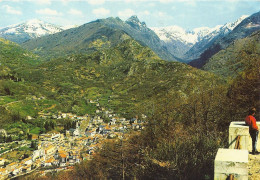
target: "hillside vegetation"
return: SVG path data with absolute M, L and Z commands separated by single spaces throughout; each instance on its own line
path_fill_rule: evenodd
M 259 58 L 260 46 L 260 31 L 257 31 L 250 36 L 236 41 L 231 45 L 226 48 L 227 49 L 222 50 L 211 58 L 210 59 L 208 63 L 203 67 L 204 70 L 212 72 L 215 74 L 221 75 L 225 77 L 228 77 L 233 78 L 239 75 L 247 66 L 247 64 L 251 64 L 251 62 L 257 61 L 257 58 Z
M 167 93 L 176 91 L 183 96 L 188 96 L 188 94 L 194 92 L 200 86 L 208 86 L 214 81 L 221 81 L 221 79 L 212 74 L 198 70 L 184 64 L 175 62 L 167 62 L 162 60 L 152 51 L 148 48 L 142 46 L 134 40 L 126 40 L 113 48 L 95 52 L 88 55 L 83 54 L 79 55 L 71 55 L 44 63 L 33 70 L 33 75 L 27 71 L 20 72 L 21 76 L 26 80 L 41 85 L 61 104 L 66 104 L 67 107 L 61 107 L 67 111 L 72 111 L 73 107 L 77 106 L 80 114 L 84 113 L 84 109 L 87 99 L 101 99 L 101 105 L 112 109 L 119 113 L 127 113 L 133 117 L 137 113 L 135 109 L 140 105 L 153 98 L 161 98 Z
M 65 120 L 40 119 L 39 114 L 50 114 L 60 112 L 71 112 L 78 115 L 90 114 L 95 116 L 97 107 L 89 102 L 92 100 L 98 100 L 100 106 L 113 111 L 119 115 L 128 118 L 138 117 L 145 122 L 145 129 L 139 133 L 134 133 L 123 139 L 116 138 L 108 141 L 97 151 L 92 160 L 84 161 L 69 172 L 47 175 L 48 179 L 190 179 L 213 179 L 213 164 L 216 152 L 219 147 L 227 147 L 227 132 L 230 121 L 242 119 L 246 114 L 247 108 L 254 106 L 259 107 L 259 59 L 259 55 L 254 47 L 259 45 L 257 34 L 240 41 L 244 43 L 235 44 L 222 53 L 221 57 L 228 57 L 232 61 L 232 52 L 245 60 L 239 68 L 239 73 L 223 73 L 212 65 L 209 70 L 218 73 L 203 71 L 182 63 L 164 61 L 154 52 L 132 38 L 121 30 L 100 26 L 94 26 L 96 22 L 84 26 L 93 26 L 92 35 L 85 39 L 80 36 L 74 41 L 67 33 L 74 33 L 80 29 L 72 29 L 51 36 L 53 41 L 46 41 L 42 38 L 36 40 L 33 48 L 38 54 L 45 55 L 49 54 L 49 61 L 37 60 L 37 56 L 6 40 L 2 45 L 6 51 L 0 51 L 2 73 L 0 80 L 0 119 L 1 127 L 7 130 L 8 134 L 12 134 L 14 139 L 23 139 L 32 134 L 44 133 L 54 129 L 60 131 L 56 126 L 58 124 L 65 125 Z M 41 179 L 46 177 L 36 177 L 32 175 L 27 179 Z M 216 58 L 216 64 L 223 63 L 222 58 Z M 235 77 L 231 80 L 225 79 L 228 76 Z M 37 41 L 45 43 L 43 47 Z M 63 46 L 56 46 L 58 42 Z M 29 59 L 25 52 L 30 54 Z M 144 114 L 148 118 L 142 118 Z M 61 57 L 55 58 L 56 54 Z M 34 119 L 25 118 L 29 116 Z M 64 54 L 67 50 L 68 54 Z

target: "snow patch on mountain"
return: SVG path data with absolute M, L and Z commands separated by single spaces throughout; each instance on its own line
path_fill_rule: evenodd
M 193 45 L 198 42 L 203 40 L 206 36 L 207 39 L 212 39 L 216 36 L 221 33 L 226 34 L 233 30 L 238 24 L 246 18 L 248 17 L 248 15 L 244 15 L 234 22 L 230 23 L 227 23 L 223 25 L 218 25 L 212 28 L 206 27 L 204 27 L 196 28 L 190 31 L 188 31 L 178 26 L 158 27 L 154 27 L 150 28 L 159 36 L 159 38 L 165 42 L 175 41 L 179 41 L 185 44 L 188 44 Z
M 209 33 L 209 32 L 211 29 L 207 27 L 197 28 L 192 31 L 188 31 L 178 26 L 169 26 L 167 27 L 154 27 L 150 28 L 159 36 L 159 38 L 165 42 L 175 41 L 179 41 L 185 44 L 189 44 L 192 45 L 194 44 L 204 36 Z
M 217 26 L 213 28 L 205 27 L 196 28 L 191 31 L 188 31 L 178 26 L 171 26 L 159 28 L 151 28 L 159 37 L 162 40 L 166 42 L 175 41 L 179 41 L 185 44 L 190 44 L 191 46 L 200 41 L 204 39 L 203 38 L 210 34 L 213 36 L 215 35 L 210 33 L 214 32 L 218 32 L 219 30 L 222 26 L 220 25 Z

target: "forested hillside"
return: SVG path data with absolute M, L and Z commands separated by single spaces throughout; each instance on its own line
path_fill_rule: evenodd
M 144 46 L 123 31 L 98 25 L 98 21 L 82 26 L 78 29 L 72 29 L 50 36 L 50 41 L 43 41 L 43 38 L 35 39 L 35 43 L 32 48 L 38 55 L 23 49 L 18 45 L 9 41 L 1 40 L 0 61 L 1 72 L 0 77 L 0 124 L 14 140 L 22 140 L 33 134 L 39 134 L 53 131 L 64 132 L 62 128 L 67 125 L 65 120 L 41 119 L 39 115 L 61 112 L 70 112 L 74 114 L 95 116 L 97 107 L 89 102 L 93 100 L 98 100 L 100 106 L 128 119 L 138 118 L 146 124 L 141 132 L 134 132 L 118 137 L 106 140 L 90 160 L 83 161 L 72 170 L 55 174 L 48 174 L 44 177 L 33 174 L 21 179 L 146 179 L 213 179 L 213 164 L 216 152 L 219 147 L 227 147 L 227 132 L 229 123 L 234 120 L 242 120 L 251 106 L 259 107 L 259 75 L 259 32 L 244 39 L 237 40 L 235 43 L 211 58 L 204 71 L 179 62 L 164 61 L 148 47 Z M 85 27 L 93 25 L 91 33 L 83 37 Z M 78 39 L 73 39 L 68 35 L 75 33 L 79 33 Z M 56 41 L 59 36 L 61 41 Z M 42 47 L 42 42 L 46 43 Z
M 175 62 L 169 62 L 161 60 L 155 53 L 148 48 L 142 46 L 134 40 L 126 40 L 113 48 L 101 51 L 97 51 L 88 55 L 71 55 L 44 63 L 39 66 L 32 71 L 21 71 L 20 74 L 28 81 L 39 84 L 42 84 L 45 89 L 51 91 L 52 96 L 62 104 L 66 104 L 66 111 L 72 111 L 73 105 L 78 107 L 80 114 L 84 113 L 84 98 L 89 99 L 102 99 L 103 105 L 113 109 L 120 113 L 129 113 L 132 117 L 137 113 L 135 108 L 142 104 L 144 104 L 152 98 L 160 98 L 164 96 L 168 93 L 177 91 L 180 95 L 185 96 L 196 91 L 197 87 L 193 86 L 209 86 L 213 81 L 222 82 L 221 78 L 217 78 L 215 75 L 192 68 L 184 64 Z
M 203 68 L 204 70 L 212 72 L 215 74 L 221 75 L 225 77 L 233 78 L 239 75 L 246 67 L 248 63 L 251 64 L 252 62 L 256 62 L 258 57 L 259 57 L 260 47 L 260 31 L 257 31 L 250 36 L 236 41 L 225 49 L 220 51 L 220 52 L 213 56 L 209 61 Z

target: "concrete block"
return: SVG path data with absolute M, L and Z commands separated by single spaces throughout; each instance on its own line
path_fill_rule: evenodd
M 241 149 L 248 150 L 249 150 L 249 128 L 250 127 L 246 126 L 245 122 L 231 122 L 229 128 L 229 147 L 230 149 L 234 149 L 236 141 L 237 136 L 239 135 L 241 136 L 240 141 L 240 145 Z
M 228 149 L 224 149 L 220 148 L 217 153 L 215 160 L 214 167 L 214 180 L 226 180 L 229 175 L 233 174 L 236 180 L 248 180 L 248 151 L 246 150 Z
M 240 141 L 241 149 L 247 150 L 251 152 L 252 150 L 252 140 L 249 133 L 249 128 L 250 127 L 246 126 L 245 122 L 239 121 L 233 121 L 235 122 L 231 122 L 229 128 L 229 149 L 234 149 L 236 141 L 237 136 L 239 135 L 241 136 Z M 258 139 L 257 150 L 260 150 L 260 136 L 259 134 Z M 258 127 L 260 127 L 260 122 L 257 122 Z

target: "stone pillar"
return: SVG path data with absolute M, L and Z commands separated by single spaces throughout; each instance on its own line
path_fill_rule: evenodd
M 246 150 L 228 149 L 224 149 L 220 148 L 217 153 L 214 164 L 214 180 L 225 180 L 229 177 L 228 176 L 232 174 L 236 180 L 248 180 L 248 151 Z
M 235 122 L 231 122 L 229 128 L 229 149 L 234 149 L 236 141 L 237 136 L 240 135 L 240 145 L 241 149 L 247 150 L 251 152 L 252 150 L 252 140 L 249 133 L 249 128 L 250 127 L 246 126 L 245 122 L 239 121 L 233 121 Z M 257 150 L 260 150 L 260 136 L 259 134 L 258 139 Z M 257 123 L 257 124 L 260 129 L 260 123 Z

